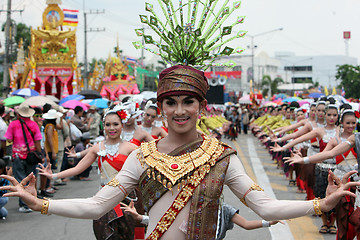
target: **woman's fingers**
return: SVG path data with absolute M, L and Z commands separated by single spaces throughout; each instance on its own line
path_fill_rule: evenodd
M 0 190 L 4 190 L 14 192 L 17 190 L 16 186 L 3 186 L 5 187 L 0 187 Z
M 358 172 L 355 170 L 353 170 L 348 172 L 343 176 L 342 183 L 344 184 L 348 182 L 348 180 L 350 177 L 351 176 L 356 173 Z
M 16 186 L 16 185 L 20 183 L 13 177 L 8 175 L 1 175 L 0 177 L 8 180 L 12 183 L 12 185 Z
M 31 179 L 31 178 L 33 175 L 32 171 L 30 174 L 23 179 L 20 183 L 22 186 L 28 185 L 27 184 Z

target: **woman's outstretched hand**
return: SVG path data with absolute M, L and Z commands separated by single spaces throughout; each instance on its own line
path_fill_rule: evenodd
M 71 158 L 76 158 L 77 157 L 76 154 L 74 147 L 70 148 L 71 149 L 67 148 L 65 149 L 68 150 L 64 153 L 68 154 L 68 157 Z
M 297 163 L 300 164 L 304 164 L 304 162 L 303 157 L 299 154 L 297 153 L 293 154 L 295 153 L 291 153 L 291 157 L 286 157 L 282 158 L 285 160 L 285 163 L 289 163 L 290 165 L 293 164 Z
M 5 190 L 10 191 L 2 196 L 7 197 L 19 197 L 25 202 L 27 206 L 36 211 L 40 211 L 42 206 L 42 200 L 37 198 L 37 193 L 35 185 L 36 181 L 36 177 L 31 173 L 19 183 L 14 177 L 6 175 L 0 175 L 0 178 L 3 178 L 9 180 L 12 184 L 14 186 L 8 186 L 0 187 L 0 190 Z M 29 183 L 28 185 L 26 184 Z
M 272 148 L 272 146 L 270 146 L 270 150 L 274 152 L 281 152 L 286 150 L 282 147 L 280 147 L 276 142 L 275 144 Z
M 334 208 L 341 198 L 341 197 L 346 196 L 350 196 L 356 198 L 356 194 L 353 193 L 347 190 L 352 187 L 360 186 L 360 182 L 348 182 L 349 177 L 352 175 L 358 173 L 356 172 L 358 171 L 354 170 L 345 174 L 342 180 L 341 180 L 337 177 L 335 175 L 332 171 L 329 171 L 328 180 L 328 185 L 326 191 L 326 198 L 320 200 L 320 204 L 322 212 L 327 212 Z
M 40 167 L 37 168 L 38 171 L 39 169 L 39 174 L 46 177 L 51 180 L 52 180 L 53 176 L 53 173 L 51 169 L 51 164 L 49 164 L 45 167 L 44 168 L 43 164 L 39 164 Z

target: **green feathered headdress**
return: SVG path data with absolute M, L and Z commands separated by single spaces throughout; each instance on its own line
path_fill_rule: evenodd
M 178 7 L 174 6 L 173 1 L 169 0 L 157 0 L 161 8 L 164 19 L 162 19 L 155 13 L 153 5 L 149 3 L 145 3 L 145 10 L 151 13 L 151 16 L 140 15 L 140 19 L 142 23 L 147 25 L 156 33 L 159 40 L 155 40 L 152 35 L 145 33 L 144 29 L 135 29 L 137 36 L 143 37 L 144 46 L 140 41 L 132 43 L 137 49 L 142 48 L 160 56 L 167 63 L 174 65 L 178 64 L 185 65 L 189 65 L 199 69 L 204 70 L 211 66 L 224 66 L 231 67 L 235 66 L 233 61 L 221 64 L 213 64 L 217 57 L 230 55 L 234 53 L 242 53 L 244 49 L 240 48 L 235 49 L 225 45 L 234 39 L 244 37 L 247 31 L 239 31 L 236 35 L 232 35 L 232 30 L 235 25 L 243 23 L 245 16 L 240 16 L 231 24 L 223 27 L 224 23 L 233 12 L 240 8 L 241 2 L 237 1 L 231 5 L 228 0 L 222 0 L 223 3 L 219 10 L 215 8 L 220 0 L 189 0 L 185 3 L 186 0 L 179 0 Z M 155 50 L 145 45 L 155 45 L 159 50 Z

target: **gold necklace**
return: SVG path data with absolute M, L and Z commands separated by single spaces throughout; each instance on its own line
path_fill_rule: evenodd
M 204 140 L 199 148 L 191 152 L 183 154 L 179 156 L 171 156 L 167 154 L 159 152 L 156 145 L 156 140 L 147 143 L 143 143 L 138 154 L 138 159 L 140 159 L 142 165 L 146 164 L 150 167 L 147 171 L 149 178 L 157 179 L 161 183 L 170 190 L 177 182 L 181 182 L 181 186 L 186 184 L 185 177 L 194 170 L 209 162 L 212 167 L 215 164 L 217 159 L 225 149 L 220 142 L 215 138 L 210 138 L 204 135 Z

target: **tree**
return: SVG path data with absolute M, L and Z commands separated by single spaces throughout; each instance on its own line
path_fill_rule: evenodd
M 270 95 L 278 93 L 279 91 L 277 87 L 280 83 L 284 83 L 283 79 L 279 77 L 276 77 L 273 81 L 269 75 L 264 75 L 261 83 L 261 87 L 263 88 L 262 94 L 264 95 L 262 96 L 270 96 Z
M 31 27 L 23 23 L 17 23 L 16 25 L 16 22 L 12 20 L 10 24 L 10 30 L 11 34 L 10 43 L 10 63 L 16 61 L 17 57 L 18 45 L 21 39 L 23 40 L 23 47 L 25 51 L 25 56 L 29 55 L 28 54 L 28 46 L 30 46 L 31 42 Z M 5 31 L 5 22 L 2 26 L 2 31 Z
M 349 97 L 356 98 L 360 98 L 360 90 L 359 92 L 360 86 L 360 66 L 354 66 L 346 64 L 344 65 L 337 66 L 337 70 L 336 79 L 341 81 L 340 85 L 339 87 L 343 86 L 346 93 L 346 97 L 349 98 Z

